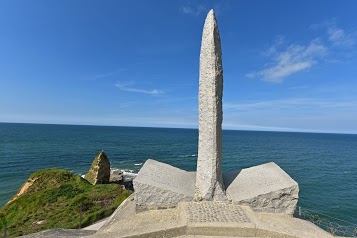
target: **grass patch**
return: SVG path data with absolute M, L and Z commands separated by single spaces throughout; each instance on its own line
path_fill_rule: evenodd
M 46 169 L 38 171 L 31 175 L 29 179 L 34 181 L 24 194 L 12 202 L 4 206 L 0 210 L 0 234 L 4 233 L 4 224 L 7 223 L 7 231 L 8 237 L 15 237 L 36 232 L 47 229 L 56 228 L 78 228 L 80 223 L 80 208 L 82 205 L 82 227 L 89 225 L 101 219 L 109 216 L 132 192 L 123 189 L 119 184 L 106 184 L 92 185 L 87 181 L 79 176 L 62 169 Z

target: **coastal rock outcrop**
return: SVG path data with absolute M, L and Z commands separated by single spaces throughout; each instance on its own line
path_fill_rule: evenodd
M 110 175 L 110 182 L 118 183 L 123 180 L 123 171 L 119 170 L 111 170 Z
M 104 151 L 101 151 L 94 160 L 87 174 L 86 174 L 84 178 L 89 182 L 94 185 L 97 184 L 102 184 L 109 183 L 110 177 L 110 163 L 108 158 Z

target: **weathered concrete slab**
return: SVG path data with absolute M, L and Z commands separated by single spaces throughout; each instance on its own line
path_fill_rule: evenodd
M 308 221 L 296 218 L 291 217 L 290 215 L 282 214 L 255 213 L 254 213 L 255 220 L 251 217 L 256 226 L 256 237 L 281 237 L 294 238 L 298 237 L 307 238 L 331 238 L 334 236 L 320 228 L 312 223 Z
M 141 237 L 145 238 L 156 237 L 176 237 L 185 233 L 186 227 L 185 229 L 186 223 L 179 219 L 177 208 L 170 209 L 150 210 L 140 212 L 136 212 L 136 207 L 135 200 L 130 196 L 118 208 L 109 219 L 108 221 L 92 238 L 107 238 L 116 237 L 114 238 L 124 237 L 128 238 L 135 237 Z
M 179 203 L 177 207 L 172 209 L 155 210 L 151 210 L 135 213 L 135 201 L 129 198 L 125 205 L 118 209 L 118 211 L 113 214 L 112 223 L 108 226 L 99 230 L 96 234 L 90 237 L 96 238 L 127 237 L 125 238 L 178 237 L 242 237 L 281 238 L 333 238 L 333 236 L 324 231 L 310 222 L 294 218 L 286 214 L 259 213 L 246 206 L 237 205 L 230 202 L 216 202 L 212 201 L 190 202 Z
M 256 166 L 242 170 L 229 186 L 227 189 L 227 194 L 232 201 L 237 204 L 250 206 L 255 211 L 273 213 L 278 213 L 293 214 L 294 210 L 295 210 L 298 199 L 299 188 L 297 182 L 293 180 L 290 176 L 277 165 L 272 162 L 262 165 Z
M 198 153 L 197 172 L 195 198 L 196 201 L 205 200 L 226 200 L 224 189 L 222 174 L 222 123 L 223 117 L 222 106 L 223 84 L 223 73 L 221 53 L 221 45 L 218 27 L 214 12 L 211 10 L 207 15 L 203 29 L 200 56 L 199 102 L 199 134 Z
M 135 193 L 135 199 L 137 211 L 152 209 L 169 208 L 176 207 L 179 202 L 192 201 L 194 195 L 195 173 L 185 171 L 164 163 L 149 159 L 145 163 L 139 172 L 137 176 L 133 181 Z

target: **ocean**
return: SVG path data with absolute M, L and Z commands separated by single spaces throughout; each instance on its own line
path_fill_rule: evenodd
M 0 123 L 0 206 L 4 205 L 17 191 L 30 175 L 37 170 L 47 168 L 64 168 L 78 174 L 83 174 L 87 172 L 95 156 L 102 150 L 109 156 L 112 168 L 133 170 L 137 172 L 145 161 L 150 158 L 190 171 L 196 170 L 198 129 L 182 129 L 92 126 L 25 124 Z M 223 130 L 223 168 L 224 172 L 241 169 L 273 161 L 277 164 L 299 183 L 300 190 L 298 206 L 349 222 L 357 225 L 357 135 L 339 134 L 241 131 Z

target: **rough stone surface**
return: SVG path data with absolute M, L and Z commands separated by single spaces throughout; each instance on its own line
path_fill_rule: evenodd
M 87 174 L 85 175 L 85 179 L 94 185 L 97 184 L 102 184 L 109 183 L 110 175 L 110 163 L 108 157 L 102 150 L 94 160 Z
M 195 201 L 206 200 L 226 200 L 224 189 L 222 174 L 222 113 L 223 77 L 223 73 L 221 53 L 221 45 L 218 27 L 213 10 L 208 13 L 205 22 L 202 37 L 200 56 L 199 102 L 199 132 L 198 153 L 197 172 L 195 196 Z
M 226 202 L 215 202 L 205 201 L 207 202 L 201 201 L 203 202 L 193 202 L 188 205 L 188 222 L 193 223 L 221 222 L 228 223 L 232 223 L 239 222 L 237 223 L 247 222 L 251 222 L 247 216 L 242 208 L 238 205 Z
M 177 206 L 178 202 L 192 201 L 194 194 L 195 172 L 188 172 L 154 160 L 148 159 L 139 172 L 137 176 L 133 181 L 135 193 L 135 198 L 137 211 L 152 209 L 169 208 Z
M 294 210 L 295 210 L 298 199 L 299 188 L 297 182 L 293 180 L 290 176 L 277 165 L 272 162 L 262 165 L 256 166 L 242 170 L 229 186 L 227 189 L 227 195 L 235 204 L 246 205 L 250 206 L 255 211 L 273 213 L 278 213 L 293 214 Z
M 111 170 L 110 175 L 110 182 L 119 182 L 123 180 L 123 172 L 120 170 Z

